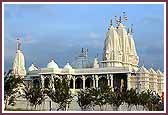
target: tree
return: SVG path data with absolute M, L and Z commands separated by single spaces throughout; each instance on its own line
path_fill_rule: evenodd
M 102 85 L 99 89 L 96 90 L 98 91 L 94 94 L 97 94 L 95 96 L 95 100 L 94 98 L 95 102 L 94 101 L 95 105 L 98 105 L 101 111 L 102 110 L 106 110 L 107 105 L 109 102 L 109 98 L 111 95 L 109 94 L 112 94 L 112 88 L 110 87 L 106 84 Z
M 23 98 L 27 98 L 25 99 L 28 100 L 30 103 L 32 107 L 33 105 L 35 110 L 37 106 L 37 105 L 41 105 L 44 100 L 45 100 L 44 90 L 41 89 L 41 87 L 29 87 L 31 88 L 25 87 L 24 92 L 23 96 L 22 94 Z
M 57 111 L 62 110 L 66 111 L 69 107 L 69 105 L 71 102 L 73 98 L 73 96 L 71 94 L 70 88 L 68 83 L 69 81 L 64 78 L 62 80 L 55 78 L 54 81 L 54 91 L 53 88 L 50 88 L 47 94 L 53 102 L 57 103 L 59 107 L 58 106 Z
M 124 101 L 128 104 L 128 111 L 131 111 L 132 106 L 136 105 L 138 100 L 138 94 L 137 94 L 135 89 L 131 88 L 131 89 L 126 91 L 123 96 L 124 97 Z
M 150 98 L 150 99 L 146 105 L 146 106 L 149 110 L 150 111 L 156 111 L 160 110 L 159 105 L 160 107 L 161 97 L 157 94 L 155 93 L 157 92 L 151 91 L 149 92 Z
M 5 110 L 9 109 L 8 108 L 8 105 L 10 105 L 14 106 L 16 104 L 15 102 L 17 97 L 19 97 L 21 93 L 21 88 L 23 88 L 23 79 L 19 76 L 13 74 L 13 70 L 11 69 L 7 72 L 9 73 L 5 73 L 4 78 L 4 94 Z
M 78 99 L 77 101 L 79 105 L 81 108 L 81 110 L 86 111 L 84 110 L 89 110 L 89 109 L 94 107 L 94 102 L 93 104 L 94 99 L 93 94 L 92 96 L 94 89 L 86 89 L 84 90 L 80 90 L 77 95 Z
M 111 93 L 109 97 L 109 103 L 112 107 L 113 105 L 113 110 L 115 111 L 119 111 L 118 110 L 123 101 L 123 95 L 124 97 L 123 92 L 121 92 L 118 90 L 119 91 L 111 92 Z
M 146 105 L 150 103 L 150 97 L 151 99 L 150 94 L 151 93 L 148 89 L 147 91 L 143 91 L 139 94 L 139 98 L 138 98 L 140 102 L 139 104 L 143 106 L 143 110 L 148 108 L 146 107 L 149 105 Z

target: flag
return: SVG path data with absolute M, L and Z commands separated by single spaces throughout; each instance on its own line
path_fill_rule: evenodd
M 123 17 L 125 18 L 123 19 L 128 20 L 128 17 L 126 16 Z
M 120 21 L 119 18 L 118 20 L 116 15 L 115 18 L 116 23 L 117 25 Z
M 123 12 L 124 20 L 128 20 L 128 18 L 125 13 L 126 12 Z

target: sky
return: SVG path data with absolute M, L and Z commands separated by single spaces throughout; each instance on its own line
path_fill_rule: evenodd
M 133 23 L 133 35 L 138 55 L 140 60 L 139 65 L 140 67 L 144 61 L 144 63 L 146 68 L 154 67 L 152 68 L 156 69 L 160 68 L 163 72 L 164 68 L 164 8 L 163 4 L 5 4 L 4 7 L 4 70 L 7 71 L 12 65 L 15 56 L 16 50 L 16 39 L 20 38 L 22 44 L 21 48 L 25 57 L 26 69 L 33 63 L 38 67 L 46 67 L 52 58 L 55 60 L 59 67 L 63 67 L 68 62 L 73 62 L 80 53 L 82 48 L 88 48 L 89 50 L 88 55 L 91 62 L 98 52 L 99 59 L 101 62 L 102 56 L 103 51 L 105 36 L 111 18 L 113 21 L 113 25 L 116 26 L 114 21 L 116 16 L 123 16 L 122 12 L 126 12 L 128 20 L 125 24 L 128 29 Z

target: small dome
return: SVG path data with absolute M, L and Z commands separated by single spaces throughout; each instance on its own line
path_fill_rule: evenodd
M 68 63 L 64 66 L 64 69 L 72 69 L 71 65 Z
M 149 72 L 144 66 L 144 65 L 140 67 L 137 72 L 140 73 L 149 73 Z
M 54 60 L 50 60 L 52 61 L 48 63 L 47 68 L 53 68 L 58 69 L 59 68 L 57 64 L 56 64 Z
M 149 71 L 151 74 L 156 75 L 157 74 L 152 67 L 151 69 L 150 67 Z
M 28 71 L 38 70 L 34 65 L 33 63 L 28 69 Z

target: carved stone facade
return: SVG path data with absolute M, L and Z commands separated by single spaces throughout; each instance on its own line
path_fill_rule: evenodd
M 17 44 L 17 49 L 16 56 L 14 60 L 13 68 L 14 72 L 18 75 L 25 76 L 25 82 L 31 87 L 41 86 L 43 89 L 48 87 L 52 88 L 54 87 L 53 83 L 55 78 L 61 79 L 65 78 L 69 80 L 69 84 L 71 89 L 74 93 L 80 89 L 91 88 L 91 87 L 96 88 L 100 88 L 103 83 L 108 85 L 112 87 L 114 91 L 119 89 L 124 88 L 124 90 L 132 88 L 136 89 L 140 92 L 149 89 L 155 91 L 161 95 L 162 92 L 164 92 L 164 74 L 158 69 L 156 73 L 152 67 L 148 70 L 143 66 L 138 68 L 139 59 L 137 53 L 132 33 L 129 28 L 127 33 L 126 28 L 120 21 L 118 27 L 114 27 L 111 21 L 104 43 L 103 58 L 102 62 L 95 58 L 91 67 L 89 64 L 87 58 L 87 54 L 88 50 L 82 50 L 82 54 L 86 55 L 80 55 L 76 65 L 81 64 L 80 60 L 87 62 L 85 65 L 79 66 L 79 68 L 74 67 L 67 63 L 63 69 L 59 67 L 54 60 L 51 60 L 45 68 L 37 68 L 33 63 L 29 68 L 26 75 L 24 56 L 20 49 L 20 43 Z

